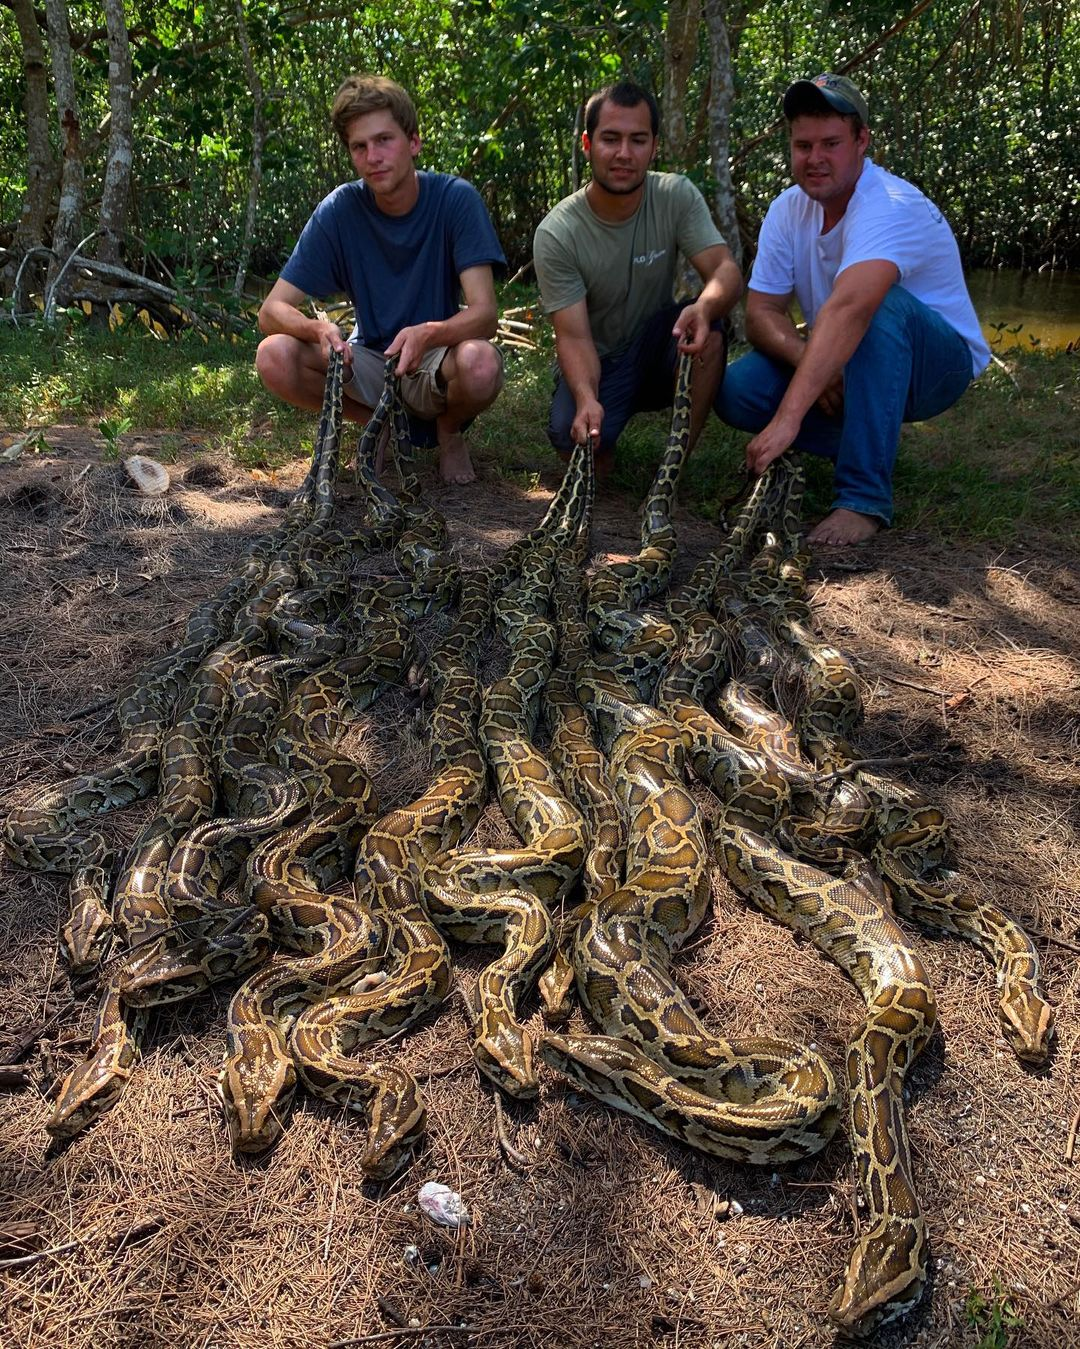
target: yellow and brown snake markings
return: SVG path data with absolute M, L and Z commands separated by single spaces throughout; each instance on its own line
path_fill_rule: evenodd
M 762 1033 L 731 1040 L 713 1027 L 675 975 L 676 957 L 708 921 L 713 878 L 810 942 L 854 982 L 866 1006 L 846 1042 L 846 1119 L 863 1211 L 828 1315 L 843 1335 L 865 1337 L 917 1305 L 928 1277 L 929 1245 L 909 1144 L 905 1086 L 937 1020 L 935 995 L 903 920 L 975 942 L 996 967 L 1000 1028 L 1023 1064 L 1044 1066 L 1055 1030 L 1033 943 L 1016 920 L 965 882 L 951 855 L 947 808 L 858 752 L 864 688 L 850 657 L 815 631 L 801 530 L 803 475 L 797 456 L 783 456 L 728 504 L 723 538 L 676 589 L 674 503 L 689 444 L 690 360 L 679 365 L 670 434 L 644 505 L 637 554 L 590 567 L 595 468 L 589 445 L 578 445 L 542 520 L 486 565 L 465 564 L 438 511 L 422 499 L 393 360 L 356 454 L 360 518 L 347 527 L 337 518 L 343 370 L 331 356 L 311 467 L 278 526 L 246 548 L 231 579 L 190 613 L 181 642 L 138 673 L 117 699 L 118 745 L 109 763 L 25 795 L 4 820 L 0 841 L 16 866 L 71 876 L 71 914 L 61 937 L 73 974 L 101 978 L 89 1052 L 62 1080 L 47 1132 L 70 1141 L 117 1101 L 136 1070 L 148 1011 L 234 979 L 219 1087 L 233 1152 L 256 1155 L 281 1142 L 299 1086 L 362 1120 L 355 1163 L 366 1178 L 389 1180 L 412 1161 L 424 1136 L 427 1110 L 417 1082 L 396 1058 L 396 1042 L 448 1000 L 458 941 L 496 948 L 465 999 L 476 1065 L 500 1093 L 535 1099 L 548 1069 L 668 1137 L 708 1155 L 770 1168 L 818 1154 L 845 1114 L 832 1067 L 815 1046 Z M 407 681 L 429 704 L 430 772 L 421 786 L 376 791 L 357 750 L 359 720 L 386 688 Z M 156 796 L 148 822 L 126 852 L 109 842 L 108 813 Z M 472 841 L 490 784 L 514 840 L 497 848 Z M 483 686 L 488 630 L 505 639 L 505 672 Z M 539 985 L 549 1029 L 535 1031 L 526 1000 Z M 382 436 L 395 487 L 375 467 Z
M 395 1174 L 408 1160 L 424 1128 L 425 1112 L 416 1084 L 408 1074 L 391 1065 L 366 1063 L 354 1057 L 354 1050 L 400 1031 L 441 1004 L 449 988 L 450 960 L 445 941 L 429 917 L 420 895 L 427 867 L 468 835 L 477 820 L 486 792 L 485 768 L 476 737 L 480 693 L 475 675 L 460 661 L 471 661 L 489 618 L 489 577 L 479 572 L 465 579 L 458 623 L 431 663 L 436 699 L 432 720 L 436 776 L 430 788 L 418 798 L 376 820 L 362 842 L 353 879 L 355 899 L 383 937 L 379 957 L 383 978 L 370 989 L 335 994 L 311 1005 L 297 1017 L 288 1048 L 307 1089 L 335 1103 L 366 1114 L 369 1133 L 359 1164 L 366 1174 L 379 1179 Z M 332 951 L 334 960 L 348 959 L 347 943 Z
M 839 878 L 781 853 L 771 841 L 737 824 L 723 833 L 723 866 L 736 888 L 766 913 L 803 934 L 851 976 L 867 1003 L 867 1017 L 848 1046 L 849 1131 L 870 1226 L 859 1235 L 830 1314 L 840 1327 L 864 1333 L 911 1308 L 920 1299 L 926 1276 L 927 1244 L 925 1225 L 913 1180 L 903 1098 L 904 1078 L 932 1032 L 937 1008 L 925 970 L 892 915 L 882 882 L 865 859 L 853 853 L 847 873 Z
M 708 1031 L 669 972 L 671 955 L 701 926 L 709 902 L 708 852 L 696 802 L 683 784 L 683 737 L 677 726 L 657 710 L 635 703 L 614 677 L 594 669 L 579 675 L 579 685 L 598 720 L 628 824 L 626 872 L 622 886 L 581 920 L 574 955 L 579 995 L 605 1034 L 658 1064 L 664 1074 L 641 1078 L 630 1069 L 635 1060 L 620 1051 L 603 1097 L 610 1102 L 628 1092 L 624 1108 L 641 1115 L 643 1097 L 654 1096 L 661 1081 L 677 1082 L 698 1096 L 684 1095 L 672 1109 L 655 1111 L 657 1125 L 703 1150 L 765 1164 L 806 1156 L 823 1146 L 837 1125 L 834 1079 L 821 1058 L 804 1047 L 766 1037 L 732 1043 Z M 544 1054 L 588 1089 L 609 1045 L 546 1036 Z M 588 1051 L 582 1072 L 574 1071 L 568 1044 Z

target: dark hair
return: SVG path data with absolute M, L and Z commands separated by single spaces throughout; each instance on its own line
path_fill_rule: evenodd
M 409 95 L 395 82 L 386 77 L 378 75 L 359 74 L 348 77 L 337 91 L 331 110 L 331 122 L 340 139 L 347 145 L 348 127 L 357 117 L 375 111 L 388 110 L 406 136 L 418 135 L 418 122 L 415 107 Z
M 634 108 L 643 103 L 649 108 L 652 136 L 657 137 L 659 130 L 659 114 L 657 102 L 652 93 L 631 81 L 624 80 L 604 87 L 592 95 L 587 102 L 585 114 L 585 132 L 592 136 L 598 123 L 603 105 L 608 101 L 621 108 Z

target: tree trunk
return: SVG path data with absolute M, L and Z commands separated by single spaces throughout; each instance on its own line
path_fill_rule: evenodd
M 1050 101 L 1053 78 L 1057 63 L 1062 40 L 1066 6 L 1058 4 L 1055 0 L 1041 0 L 1038 13 L 1041 38 L 1042 57 L 1041 76 L 1042 103 L 1045 107 Z
M 23 52 L 23 66 L 26 83 L 24 102 L 27 131 L 27 187 L 15 236 L 15 251 L 19 254 L 44 243 L 51 199 L 56 177 L 56 166 L 49 138 L 49 100 L 45 42 L 30 0 L 12 0 L 12 7 L 19 30 Z
M 118 263 L 121 258 L 121 242 L 126 225 L 133 154 L 131 53 L 122 0 L 105 0 L 109 58 L 110 133 L 98 225 L 101 234 L 96 252 L 103 261 Z
M 235 0 L 235 6 L 239 36 L 246 74 L 253 101 L 252 142 L 248 196 L 243 235 L 233 287 L 234 296 L 239 299 L 243 290 L 253 245 L 262 174 L 262 157 L 267 135 L 264 88 L 253 57 L 247 26 L 243 0 Z
M 62 151 L 61 189 L 53 236 L 52 256 L 46 283 L 46 319 L 51 321 L 57 304 L 64 304 L 64 292 L 57 287 L 57 279 L 78 242 L 84 204 L 84 168 L 82 155 L 80 118 L 74 83 L 69 23 L 66 0 L 46 0 L 46 11 Z
M 710 147 L 715 185 L 714 190 L 714 211 L 718 225 L 737 263 L 742 266 L 742 245 L 736 211 L 736 196 L 730 169 L 730 116 L 734 95 L 734 88 L 724 0 L 705 0 L 704 10 L 709 39 L 710 61 L 710 92 L 709 109 Z
M 584 104 L 579 98 L 576 111 L 571 140 L 571 190 L 576 192 L 581 187 L 581 155 L 582 151 L 581 140 L 583 128 Z
M 664 79 L 661 109 L 662 152 L 665 166 L 672 171 L 683 171 L 686 166 L 687 139 L 686 104 L 688 85 L 696 61 L 701 13 L 701 0 L 673 0 L 669 6 L 664 48 Z

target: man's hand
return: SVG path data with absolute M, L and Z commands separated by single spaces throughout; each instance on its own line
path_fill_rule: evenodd
M 342 354 L 345 367 L 351 367 L 353 360 L 353 353 L 351 345 L 342 335 L 340 328 L 333 322 L 326 320 L 317 320 L 318 340 L 319 347 L 324 359 L 329 360 L 330 351 L 337 351 Z
M 817 399 L 817 405 L 820 411 L 831 417 L 839 417 L 843 415 L 844 401 L 844 387 L 843 372 L 841 371 L 825 388 Z
M 434 343 L 431 343 L 427 323 L 402 328 L 384 352 L 387 358 L 398 354 L 397 372 L 399 376 L 410 374 L 418 368 L 423 357 Z
M 760 476 L 773 461 L 779 457 L 791 446 L 799 431 L 802 422 L 792 423 L 786 419 L 777 416 L 747 444 L 745 454 L 747 467 L 755 476 Z
M 579 405 L 571 429 L 571 437 L 574 444 L 581 444 L 591 439 L 594 449 L 599 443 L 600 432 L 605 410 L 595 397 L 591 397 Z
M 711 328 L 710 320 L 698 302 L 685 307 L 680 313 L 672 331 L 677 340 L 678 352 L 697 356 L 703 349 Z

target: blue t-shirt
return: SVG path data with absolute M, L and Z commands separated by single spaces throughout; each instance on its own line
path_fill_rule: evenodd
M 358 181 L 340 185 L 321 202 L 311 216 L 280 276 L 312 297 L 346 294 L 353 302 L 364 345 L 382 352 L 404 326 L 450 318 L 459 311 L 461 271 L 480 265 L 490 265 L 499 274 L 505 269 L 505 258 L 482 200 L 472 184 L 451 175 L 418 171 L 419 195 L 416 205 L 404 216 L 391 216 L 379 210 L 367 185 Z

